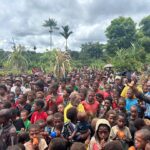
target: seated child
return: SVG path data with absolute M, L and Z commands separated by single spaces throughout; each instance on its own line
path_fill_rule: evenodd
M 29 129 L 29 133 L 30 141 L 26 142 L 24 145 L 26 150 L 37 150 L 35 149 L 42 150 L 46 150 L 48 147 L 48 145 L 47 145 L 45 140 L 42 138 L 41 139 L 39 132 L 40 134 L 40 129 L 38 125 L 36 124 L 32 124 Z
M 25 129 L 27 132 L 29 128 L 31 123 L 30 124 L 30 120 L 28 118 L 28 114 L 29 114 L 27 110 L 22 110 L 20 115 L 22 120 L 23 120 L 25 128 Z
M 121 113 L 119 113 L 117 119 L 117 125 L 113 126 L 111 129 L 110 136 L 110 140 L 116 140 L 116 139 L 121 141 L 123 145 L 123 147 L 129 148 L 128 147 L 128 143 L 131 141 L 132 137 L 129 129 L 126 125 L 125 127 L 125 121 L 126 119 L 125 114 Z
M 88 118 L 86 112 L 78 112 L 77 117 L 78 121 L 79 121 L 76 125 L 76 127 L 74 131 L 70 137 L 69 135 L 69 138 L 70 140 L 74 138 L 75 138 L 76 141 L 81 141 L 81 142 L 85 141 L 85 143 L 88 143 L 90 139 L 90 128 L 89 130 L 90 126 L 90 125 L 87 121 Z M 81 137 L 83 135 L 84 135 L 87 134 L 86 137 L 85 136 L 83 140 Z M 76 135 L 76 139 L 75 137 Z
M 36 100 L 35 103 L 34 108 L 35 112 L 32 114 L 31 119 L 31 123 L 33 124 L 38 120 L 44 120 L 46 122 L 47 117 L 47 113 L 43 111 L 43 109 L 45 105 L 44 101 L 42 100 Z

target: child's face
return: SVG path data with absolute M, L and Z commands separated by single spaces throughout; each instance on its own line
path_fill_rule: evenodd
M 41 107 L 36 105 L 36 104 L 35 102 L 34 109 L 35 111 L 39 111 L 41 108 Z
M 119 128 L 123 128 L 125 125 L 125 118 L 122 116 L 118 116 L 117 123 L 117 124 Z
M 26 121 L 28 117 L 27 113 L 25 112 L 21 112 L 21 119 L 24 121 Z
M 95 94 L 94 92 L 90 92 L 88 95 L 88 100 L 90 103 L 94 102 L 94 98 Z
M 105 107 L 110 108 L 110 101 L 109 100 L 105 100 L 104 105 Z
M 120 101 L 118 105 L 120 109 L 124 109 L 125 105 L 125 102 Z
M 59 128 L 61 128 L 63 126 L 63 122 L 61 118 L 54 118 L 54 127 Z
M 59 112 L 63 113 L 64 111 L 64 106 L 62 105 L 58 105 L 58 112 Z
M 98 135 L 101 140 L 103 140 L 101 139 L 105 140 L 109 137 L 109 133 L 108 128 L 104 126 L 100 126 L 98 130 Z
M 143 139 L 142 134 L 138 132 L 139 133 L 135 133 L 134 141 L 135 143 L 135 147 L 138 149 L 144 149 L 146 144 L 145 140 Z
M 116 122 L 116 115 L 114 114 L 109 114 L 108 119 L 107 119 L 111 125 L 112 126 L 114 126 Z
M 127 93 L 127 97 L 129 98 L 133 98 L 133 92 L 130 90 L 128 90 Z
M 39 131 L 40 130 L 36 129 L 33 128 L 29 130 L 29 136 L 32 141 L 33 138 L 37 138 L 39 135 Z
M 131 116 L 134 118 L 136 118 L 138 113 L 137 114 L 137 109 L 135 107 L 131 107 Z

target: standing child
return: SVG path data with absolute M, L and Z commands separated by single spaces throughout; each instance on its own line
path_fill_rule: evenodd
M 43 109 L 45 105 L 43 100 L 39 100 L 35 101 L 35 107 L 34 105 L 35 112 L 32 114 L 31 119 L 31 123 L 33 124 L 38 120 L 44 120 L 46 122 L 47 117 L 47 113 L 43 111 Z
M 126 148 L 128 147 L 128 143 L 130 142 L 132 138 L 129 128 L 126 126 L 125 125 L 125 121 L 126 119 L 125 114 L 121 113 L 119 113 L 117 119 L 117 125 L 116 125 L 111 128 L 110 137 L 111 140 L 116 140 L 116 139 L 120 140 L 123 145 L 123 147 L 127 147 Z
M 128 89 L 127 94 L 127 98 L 125 99 L 126 105 L 126 111 L 129 112 L 130 112 L 131 107 L 133 106 L 137 106 L 138 104 L 138 99 L 136 98 L 134 98 L 133 90 L 132 89 Z

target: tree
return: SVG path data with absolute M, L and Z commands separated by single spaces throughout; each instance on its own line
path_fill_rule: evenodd
M 71 31 L 69 31 L 69 26 L 67 24 L 66 26 L 62 26 L 63 32 L 60 32 L 61 35 L 65 38 L 66 42 L 66 47 L 65 45 L 66 48 L 66 52 L 68 48 L 67 45 L 67 41 L 69 37 L 73 32 Z
M 28 68 L 28 62 L 26 58 L 24 57 L 23 52 L 25 51 L 25 47 L 20 45 L 16 46 L 13 48 L 13 52 L 9 54 L 11 55 L 8 56 L 7 63 L 7 67 L 9 67 L 9 68 L 18 70 L 22 72 L 26 71 Z
M 118 49 L 124 48 L 125 49 L 129 48 L 131 46 L 131 42 L 132 44 L 136 39 L 136 25 L 133 20 L 129 17 L 130 18 L 119 17 L 119 18 L 112 20 L 110 25 L 107 28 L 105 32 L 106 32 L 106 35 L 108 39 L 107 49 L 108 51 L 113 53 Z
M 150 37 L 150 15 L 142 19 L 139 25 L 140 25 L 140 29 L 141 29 L 144 35 Z
M 139 41 L 144 48 L 146 52 L 150 52 L 150 15 L 146 17 L 141 20 L 140 25 L 139 23 L 140 28 L 138 32 L 138 35 L 142 35 L 138 37 Z
M 50 49 L 52 49 L 52 32 L 53 34 L 54 30 L 58 30 L 60 28 L 57 27 L 57 23 L 54 19 L 50 18 L 49 19 L 44 21 L 46 22 L 42 25 L 45 27 L 49 27 L 50 39 Z

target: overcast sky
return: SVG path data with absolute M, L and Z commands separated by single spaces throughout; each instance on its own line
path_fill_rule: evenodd
M 12 45 L 12 38 L 18 44 L 22 44 L 26 46 L 31 49 L 36 45 L 38 51 L 43 51 L 49 47 L 49 35 L 48 28 L 43 27 L 42 24 L 49 18 L 54 18 L 57 22 L 60 27 L 63 25 L 69 25 L 71 30 L 74 32 L 68 39 L 68 45 L 71 50 L 80 50 L 81 43 L 89 42 L 93 42 L 98 41 L 102 43 L 106 42 L 105 31 L 107 26 L 110 25 L 111 20 L 120 16 L 131 17 L 137 23 L 144 17 L 150 14 L 150 0 L 0 0 L 0 48 L 10 50 Z M 63 37 L 58 34 L 58 31 L 53 37 L 54 46 L 59 48 L 64 49 L 65 41 Z

